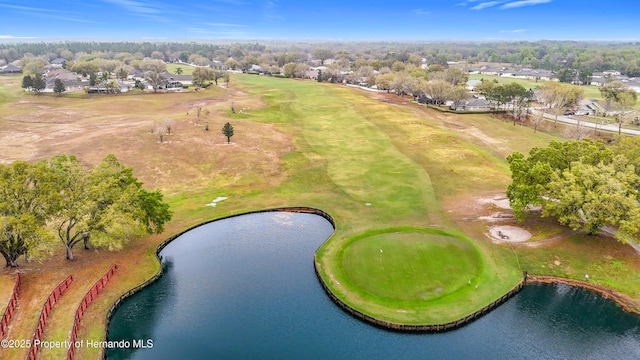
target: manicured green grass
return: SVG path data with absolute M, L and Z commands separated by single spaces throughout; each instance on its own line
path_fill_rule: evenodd
M 533 249 L 523 247 L 517 249 L 520 260 L 529 273 L 536 275 L 551 275 L 579 280 L 586 281 L 585 275 L 589 275 L 588 281 L 597 284 L 621 291 L 636 299 L 640 299 L 640 261 L 636 252 L 629 251 L 629 246 L 616 241 L 612 238 L 601 236 L 591 236 L 583 234 L 577 234 L 553 244 Z
M 535 88 L 545 83 L 541 80 L 536 82 L 535 80 L 523 79 L 519 78 L 503 77 L 495 75 L 479 74 L 470 74 L 469 77 L 470 80 L 491 80 L 489 81 L 497 80 L 499 84 L 506 84 L 510 83 L 515 82 L 519 84 L 528 89 L 530 88 L 535 89 Z
M 176 70 L 177 68 L 181 68 L 182 70 L 182 74 L 185 75 L 191 75 L 196 68 L 187 64 L 171 63 L 172 64 L 167 64 L 167 71 L 172 74 L 176 74 Z
M 475 279 L 481 268 L 481 259 L 477 249 L 459 238 L 437 234 L 413 231 L 401 232 L 394 231 L 357 239 L 349 243 L 342 254 L 342 265 L 345 275 L 349 282 L 364 295 L 392 304 L 399 302 L 414 303 L 422 303 L 439 299 L 457 291 L 463 286 L 469 286 L 472 278 L 475 286 Z

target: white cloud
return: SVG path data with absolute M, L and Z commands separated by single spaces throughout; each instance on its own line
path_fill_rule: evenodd
M 0 35 L 0 39 L 33 39 L 36 37 L 25 37 L 9 35 Z
M 457 3 L 456 6 L 466 6 L 470 4 L 471 3 L 477 2 L 481 0 L 467 0 L 460 3 Z
M 239 0 L 215 0 L 212 2 L 225 3 L 235 5 L 243 5 L 247 4 L 246 2 Z
M 416 15 L 428 15 L 432 12 L 424 9 L 413 9 L 412 12 Z
M 247 25 L 239 24 L 221 23 L 202 23 L 205 25 L 216 27 L 247 27 Z
M 8 8 L 11 9 L 28 11 L 47 12 L 53 12 L 58 13 L 61 11 L 54 10 L 52 9 L 38 8 L 21 6 L 5 4 L 0 4 L 0 7 Z
M 521 0 L 523 1 L 518 1 L 507 3 L 501 6 L 500 8 L 503 9 L 520 8 L 518 7 L 530 6 L 547 3 L 551 2 L 553 0 Z
M 279 11 L 280 6 L 277 2 L 273 1 L 266 1 L 263 5 L 263 16 L 269 20 L 280 21 L 284 20 L 284 18 Z
M 48 18 L 58 20 L 74 22 L 85 23 L 98 23 L 100 22 L 78 18 L 77 14 L 65 11 L 61 11 L 54 9 L 40 8 L 21 6 L 5 4 L 0 4 L 0 8 L 4 8 L 16 10 L 21 13 L 27 14 L 30 16 L 34 16 L 44 18 Z
M 161 13 L 159 9 L 155 8 L 150 4 L 146 4 L 142 2 L 130 0 L 102 0 L 105 2 L 120 6 L 124 8 L 129 11 L 140 14 L 156 14 Z
M 499 1 L 492 1 L 488 2 L 484 2 L 479 4 L 475 6 L 470 8 L 472 10 L 480 10 L 498 5 L 502 2 Z
M 500 33 L 520 33 L 528 31 L 525 29 L 515 29 L 513 30 L 501 30 Z

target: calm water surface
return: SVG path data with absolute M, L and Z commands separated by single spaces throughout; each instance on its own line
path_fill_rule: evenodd
M 107 359 L 429 359 L 640 359 L 640 316 L 623 313 L 616 304 L 588 291 L 561 285 L 531 285 L 489 314 L 457 330 L 439 334 L 409 334 L 386 331 L 352 318 L 331 302 L 323 291 L 313 271 L 313 254 L 334 230 L 324 218 L 315 215 L 276 212 L 245 215 L 208 224 L 190 231 L 168 245 L 161 253 L 165 274 L 158 282 L 124 301 L 113 317 L 109 329 L 109 340 L 153 339 L 153 348 L 107 351 Z

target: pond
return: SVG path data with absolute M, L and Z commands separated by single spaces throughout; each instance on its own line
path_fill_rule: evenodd
M 267 212 L 239 216 L 203 225 L 182 235 L 164 248 L 161 253 L 164 275 L 149 287 L 125 300 L 115 313 L 110 323 L 108 340 L 152 340 L 152 348 L 111 349 L 106 355 L 108 359 L 389 359 L 492 359 L 507 358 L 530 359 L 640 359 L 640 316 L 623 312 L 615 303 L 587 290 L 561 285 L 536 284 L 527 286 L 518 294 L 485 316 L 457 330 L 435 334 L 398 333 L 378 328 L 351 317 L 332 303 L 317 280 L 313 267 L 313 254 L 334 230 L 326 219 L 316 215 L 284 212 Z

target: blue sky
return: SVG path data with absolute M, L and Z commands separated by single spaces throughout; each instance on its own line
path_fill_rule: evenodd
M 450 0 L 397 1 L 326 0 L 322 1 L 262 0 L 120 0 L 50 1 L 0 0 L 0 41 L 64 39 L 155 40 L 257 39 L 382 40 L 536 40 L 543 39 L 566 40 L 640 40 L 640 2 L 633 0 Z

